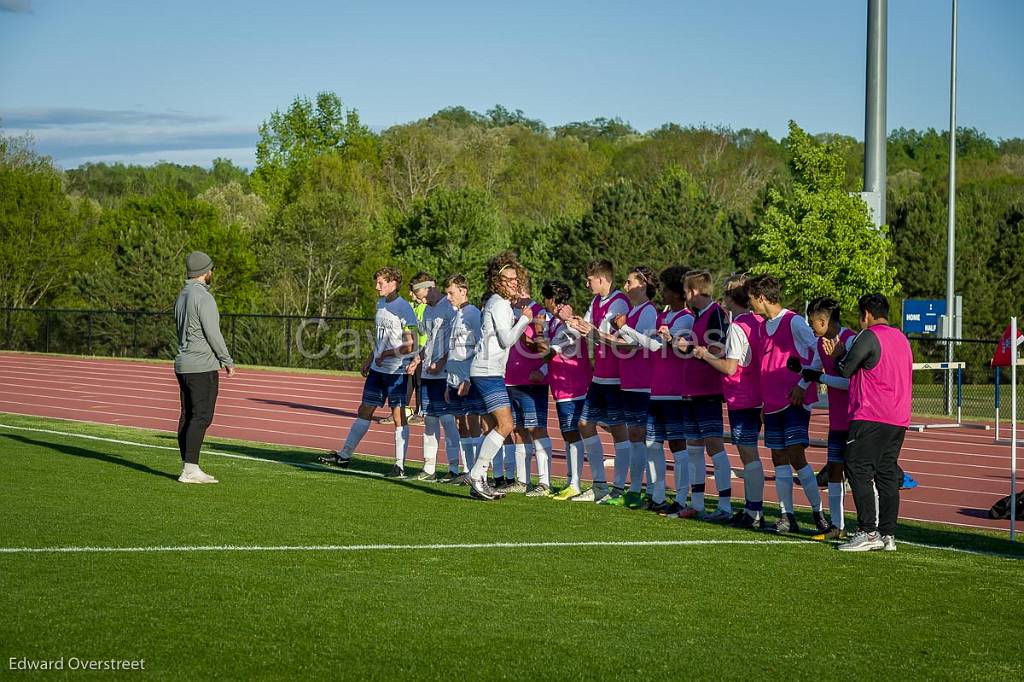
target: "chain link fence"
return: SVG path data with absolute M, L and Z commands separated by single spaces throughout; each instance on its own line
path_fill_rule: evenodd
M 131 311 L 3 308 L 1 343 L 6 350 L 133 358 L 173 359 L 178 351 L 173 311 Z M 239 364 L 317 369 L 358 370 L 373 348 L 374 324 L 373 319 L 335 316 L 312 318 L 290 315 L 223 313 L 221 317 L 221 330 L 233 358 Z
M 961 369 L 916 370 L 913 375 L 914 385 L 913 409 L 915 414 L 923 416 L 956 416 L 959 410 L 963 421 L 993 421 L 998 398 L 1003 403 L 1004 416 L 1009 408 L 1010 389 L 1009 372 L 991 367 L 990 363 L 998 344 L 998 339 L 968 339 L 954 340 L 923 336 L 909 336 L 909 341 L 913 350 L 915 363 L 964 363 Z M 1018 402 L 1024 397 L 1024 393 L 1018 385 Z

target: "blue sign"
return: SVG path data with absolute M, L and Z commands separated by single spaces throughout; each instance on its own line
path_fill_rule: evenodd
M 908 299 L 903 302 L 903 333 L 908 334 L 926 334 L 937 335 L 939 331 L 939 318 L 946 313 L 946 300 L 938 300 Z

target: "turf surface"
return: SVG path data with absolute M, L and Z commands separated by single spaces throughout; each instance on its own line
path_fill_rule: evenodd
M 148 676 L 179 679 L 328 676 L 346 678 L 636 678 L 660 676 L 806 678 L 1021 679 L 1024 675 L 1020 597 L 1024 583 L 1024 555 L 999 535 L 919 524 L 900 528 L 899 538 L 989 553 L 973 554 L 902 545 L 897 553 L 842 554 L 828 545 L 770 536 L 623 510 L 515 496 L 494 504 L 469 500 L 465 488 L 392 481 L 353 473 L 288 466 L 313 460 L 313 452 L 219 440 L 207 444 L 218 452 L 279 460 L 277 464 L 206 454 L 203 467 L 222 480 L 216 487 L 176 484 L 177 452 L 23 429 L 49 429 L 173 448 L 173 436 L 158 432 L 0 415 L 0 441 L 0 547 L 334 546 L 294 550 L 43 553 L 0 553 L 0 669 L 8 673 L 9 659 L 144 659 Z M 581 541 L 709 541 L 693 545 L 439 548 L 380 548 L 373 545 L 571 542 Z M 363 458 L 357 466 L 381 474 L 390 464 Z

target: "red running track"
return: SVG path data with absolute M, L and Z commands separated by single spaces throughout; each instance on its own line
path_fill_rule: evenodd
M 175 431 L 179 412 L 178 387 L 169 364 L 103 359 L 74 358 L 36 354 L 0 353 L 0 412 Z M 243 369 L 231 380 L 222 375 L 216 417 L 210 431 L 212 435 L 291 446 L 330 449 L 339 448 L 358 407 L 362 381 L 357 377 Z M 901 491 L 901 518 L 939 522 L 977 528 L 1008 529 L 1008 522 L 988 520 L 986 512 L 995 500 L 1009 493 L 1009 447 L 993 445 L 991 430 L 943 429 L 920 433 L 908 432 L 900 463 L 920 484 L 919 488 Z M 358 449 L 361 453 L 384 456 L 393 454 L 391 427 L 374 423 Z M 556 462 L 553 469 L 558 476 L 565 473 L 564 444 L 552 428 Z M 815 412 L 811 422 L 812 438 L 826 438 L 827 414 Z M 422 459 L 420 427 L 413 427 L 409 456 L 412 460 Z M 825 448 L 811 447 L 807 457 L 816 469 L 825 462 Z M 742 499 L 742 479 L 733 479 L 733 496 Z M 766 500 L 777 500 L 769 470 Z M 734 448 L 728 447 L 733 468 L 742 467 Z M 548 424 L 558 424 L 552 409 Z M 770 468 L 770 458 L 763 452 L 766 469 Z M 708 477 L 709 492 L 713 489 L 714 477 Z M 852 500 L 847 499 L 847 509 L 852 511 Z M 611 452 L 610 439 L 605 452 Z

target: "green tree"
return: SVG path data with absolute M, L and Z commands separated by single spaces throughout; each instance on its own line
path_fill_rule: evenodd
M 257 164 L 252 176 L 253 187 L 271 206 L 277 207 L 291 199 L 299 192 L 307 165 L 317 156 L 331 150 L 362 155 L 372 154 L 375 145 L 372 134 L 361 122 L 357 111 L 353 109 L 345 110 L 339 97 L 334 93 L 322 92 L 317 94 L 315 103 L 304 97 L 298 96 L 284 113 L 276 111 L 260 125 L 256 153 Z
M 0 136 L 0 306 L 31 307 L 48 304 L 62 292 L 81 263 L 85 235 L 91 224 L 94 211 L 89 203 L 75 204 L 64 195 L 61 175 L 47 159 L 34 153 L 30 139 Z
M 466 189 L 453 191 L 438 189 L 416 204 L 409 216 L 395 228 L 394 254 L 408 275 L 417 270 L 427 271 L 439 281 L 448 275 L 460 272 L 468 277 L 473 292 L 482 293 L 484 268 L 488 258 L 509 245 L 493 200 L 480 190 Z
M 804 300 L 820 295 L 832 295 L 848 310 L 853 309 L 859 296 L 867 292 L 879 292 L 891 295 L 898 291 L 896 272 L 892 265 L 892 243 L 886 238 L 887 228 L 874 229 L 867 205 L 857 196 L 849 194 L 844 186 L 845 172 L 844 140 L 820 144 L 791 121 L 785 144 L 791 155 L 794 177 L 791 197 L 772 190 L 768 209 L 754 238 L 760 260 L 753 270 L 779 277 L 789 300 Z

